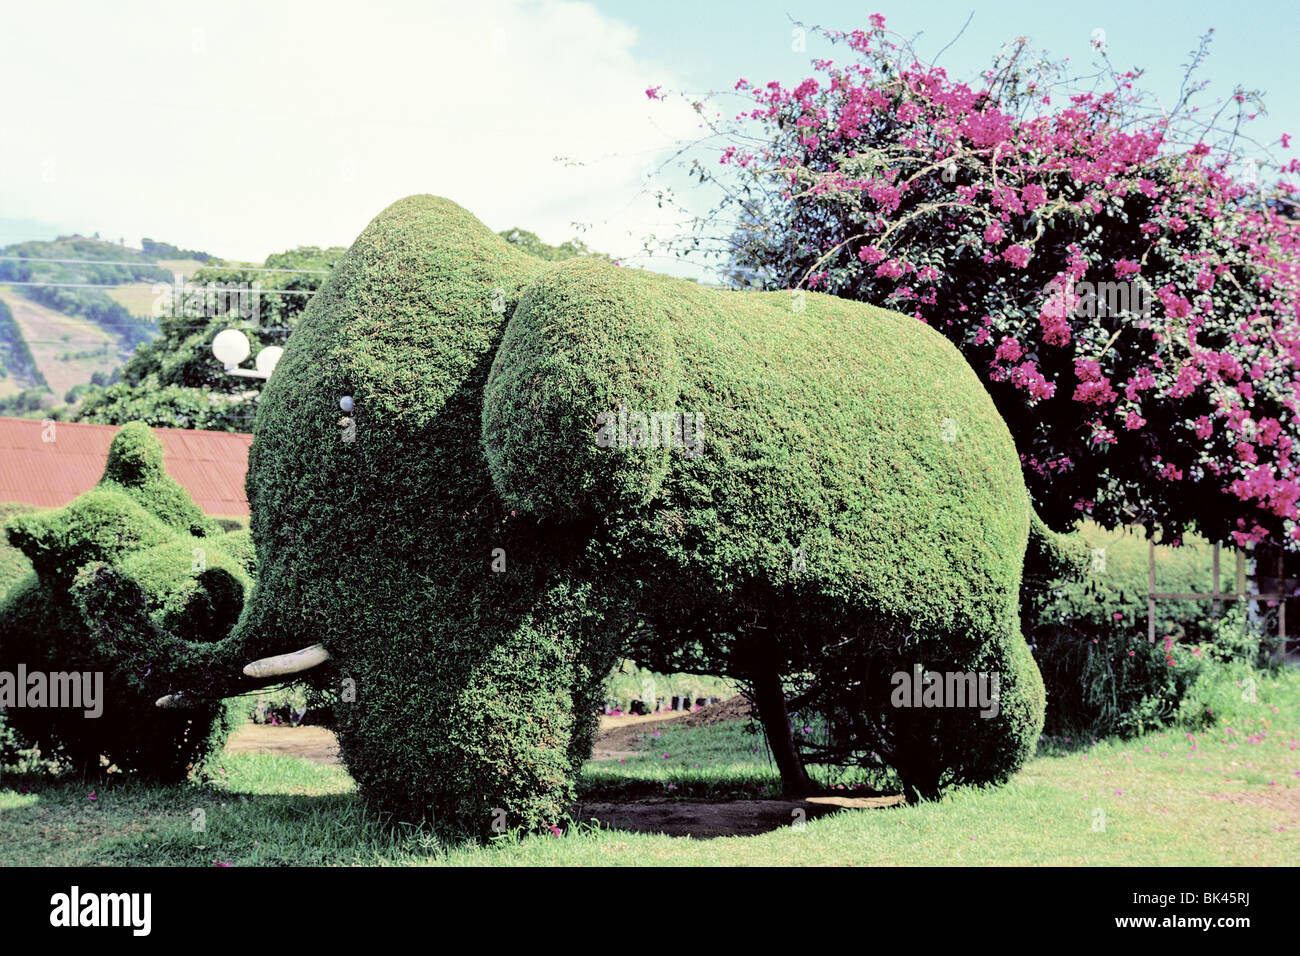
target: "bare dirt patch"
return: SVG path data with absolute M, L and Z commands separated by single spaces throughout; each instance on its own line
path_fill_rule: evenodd
M 1289 828 L 1300 828 L 1300 788 L 1277 787 L 1264 790 L 1257 790 L 1226 792 L 1211 794 L 1212 799 L 1265 810 L 1278 814 L 1277 825 Z
M 325 728 L 313 726 L 293 727 L 246 723 L 232 733 L 226 745 L 225 753 L 262 754 L 302 758 L 324 765 L 337 765 L 341 763 L 338 742 L 333 732 Z
M 605 827 L 623 831 L 705 839 L 727 836 L 750 836 L 773 831 L 848 809 L 880 809 L 903 804 L 902 796 L 852 798 L 818 797 L 801 800 L 735 800 L 725 801 L 675 800 L 667 798 L 646 798 L 616 802 L 584 803 L 579 810 L 580 819 Z
M 121 360 L 121 351 L 118 339 L 87 319 L 61 313 L 27 299 L 11 288 L 0 289 L 0 298 L 8 304 L 37 365 L 59 401 L 75 385 L 89 382 L 95 371 L 109 373 Z

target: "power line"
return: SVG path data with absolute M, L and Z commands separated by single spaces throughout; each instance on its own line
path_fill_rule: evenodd
M 0 256 L 0 261 L 37 262 L 68 264 L 106 265 L 140 267 L 167 268 L 159 263 L 100 260 L 93 260 L 15 256 Z M 274 272 L 327 275 L 332 270 L 317 270 L 283 269 L 260 267 L 202 265 L 200 269 L 223 269 L 229 271 L 252 272 Z
M 0 279 L 0 285 L 70 288 L 99 289 L 121 288 L 138 285 L 138 282 L 118 283 L 67 283 L 16 281 Z M 219 294 L 223 292 L 228 295 L 269 294 L 304 295 L 310 296 L 315 294 L 316 290 L 241 289 L 206 290 L 200 285 L 189 286 L 189 295 L 198 295 L 204 292 L 211 294 Z

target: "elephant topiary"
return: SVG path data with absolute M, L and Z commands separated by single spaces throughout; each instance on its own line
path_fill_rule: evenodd
M 233 657 L 230 634 L 252 581 L 252 550 L 248 532 L 227 533 L 204 515 L 163 469 L 161 444 L 146 426 L 131 422 L 115 435 L 100 483 L 62 508 L 20 513 L 7 521 L 8 540 L 28 558 L 33 570 L 6 593 L 0 607 L 0 672 L 33 674 L 84 673 L 101 675 L 97 716 L 88 716 L 86 707 L 9 706 L 6 721 L 24 741 L 84 772 L 99 772 L 102 756 L 117 767 L 166 781 L 182 780 L 224 737 L 223 707 L 219 700 L 206 700 L 187 710 L 160 710 L 154 706 L 158 696 L 177 680 L 199 681 L 222 670 L 214 665 Z
M 785 695 L 790 678 L 802 680 L 836 744 L 895 771 L 911 795 L 934 796 L 950 785 L 1004 781 L 1031 754 L 1043 722 L 1044 686 L 1019 629 L 1018 592 L 1033 517 L 1012 438 L 976 377 L 950 342 L 913 318 L 828 296 L 721 291 L 588 258 L 553 264 L 523 255 L 450 200 L 418 195 L 396 202 L 370 223 L 310 303 L 260 401 L 247 482 L 258 561 L 257 583 L 228 646 L 274 654 L 246 668 L 251 680 L 326 672 L 318 681 L 343 679 L 338 728 L 344 761 L 367 799 L 405 818 L 431 815 L 450 831 L 486 833 L 495 822 L 534 828 L 557 822 L 573 799 L 575 774 L 590 751 L 604 674 L 629 643 L 666 658 L 686 650 L 750 682 L 789 791 L 810 787 L 788 725 Z M 895 678 L 922 671 L 997 678 L 995 708 L 900 706 Z M 227 693 L 243 677 L 212 675 L 188 694 Z

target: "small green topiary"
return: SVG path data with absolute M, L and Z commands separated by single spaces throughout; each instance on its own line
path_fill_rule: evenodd
M 183 711 L 158 709 L 154 703 L 181 676 L 195 682 L 232 656 L 229 635 L 251 583 L 251 558 L 246 533 L 221 534 L 163 469 L 161 446 L 147 427 L 135 424 L 124 426 L 114 438 L 101 482 L 63 508 L 17 515 L 7 523 L 8 540 L 29 559 L 34 572 L 8 592 L 0 606 L 0 671 L 83 672 L 102 675 L 101 716 L 87 718 L 83 709 L 13 707 L 7 722 L 26 741 L 84 771 L 99 771 L 102 756 L 122 770 L 135 770 L 163 780 L 180 779 L 224 738 L 223 703 L 215 699 Z
M 807 698 L 836 723 L 837 746 L 897 770 L 911 794 L 935 796 L 949 785 L 1005 780 L 1031 753 L 1043 721 L 1043 684 L 1019 630 L 1018 597 L 1031 513 L 1012 438 L 974 374 L 944 338 L 911 318 L 830 297 L 727 293 L 583 258 L 554 266 L 518 253 L 450 200 L 418 195 L 391 205 L 368 226 L 311 302 L 260 402 L 247 484 L 260 571 L 234 640 L 270 652 L 323 642 L 355 696 L 340 700 L 342 755 L 366 798 L 403 816 L 430 815 L 451 831 L 487 833 L 498 823 L 533 828 L 558 822 L 573 798 L 573 775 L 589 751 L 603 678 L 633 629 L 652 635 L 644 656 L 702 646 L 718 670 L 754 682 L 769 738 L 789 737 L 782 682 L 809 674 Z M 998 675 L 998 713 L 893 707 L 891 677 L 913 666 Z M 798 779 L 800 754 L 777 752 L 787 782 Z

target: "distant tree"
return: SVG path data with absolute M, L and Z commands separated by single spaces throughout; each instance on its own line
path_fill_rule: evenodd
M 47 384 L 15 319 L 7 303 L 0 301 L 0 371 L 25 384 L 39 389 Z
M 590 256 L 610 261 L 610 257 L 602 253 L 594 252 L 581 239 L 573 238 L 557 246 L 546 244 L 533 232 L 516 227 L 498 233 L 505 241 L 540 259 L 554 262 L 586 256 Z

